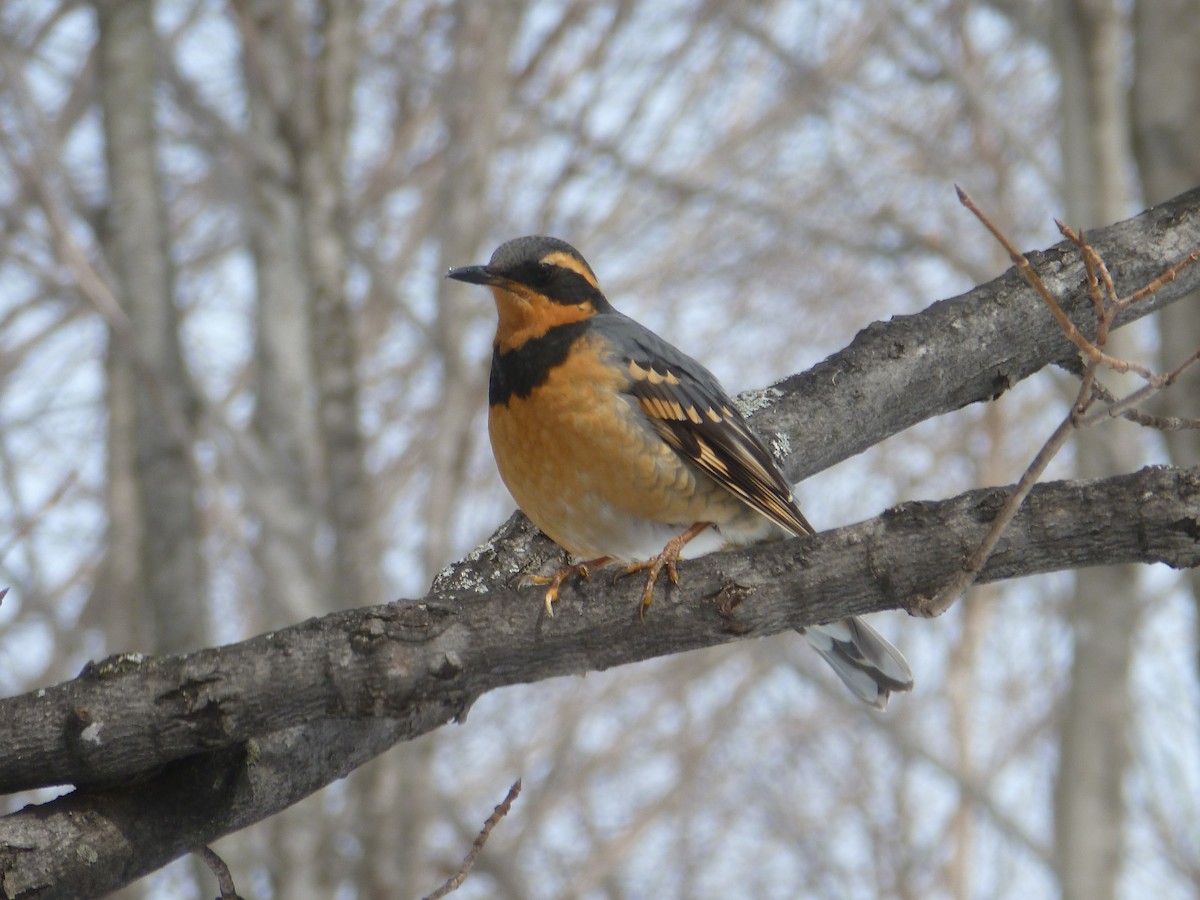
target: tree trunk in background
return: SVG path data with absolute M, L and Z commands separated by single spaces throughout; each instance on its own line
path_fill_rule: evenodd
M 330 605 L 346 607 L 379 603 L 386 600 L 382 576 L 382 548 L 374 490 L 367 467 L 360 417 L 357 344 L 347 290 L 345 233 L 352 225 L 344 220 L 345 161 L 359 48 L 360 3 L 327 1 L 319 6 L 319 57 L 304 71 L 311 76 L 307 103 L 295 103 L 288 125 L 292 131 L 301 188 L 309 281 L 313 294 L 313 330 L 319 419 L 325 476 L 324 504 L 334 543 Z
M 973 727 L 978 695 L 981 690 L 980 659 L 985 656 L 989 630 L 995 618 L 1002 589 L 996 584 L 973 586 L 968 602 L 957 604 L 962 633 L 949 650 L 947 661 L 946 693 L 949 713 L 948 737 L 956 767 L 973 779 L 986 770 L 987 760 L 981 760 Z M 958 803 L 951 820 L 949 834 L 953 840 L 953 849 L 946 862 L 945 873 L 947 895 L 958 900 L 968 900 L 972 895 L 971 874 L 978 864 L 977 837 L 978 811 L 969 792 L 960 789 Z M 1009 415 L 1000 405 L 990 404 L 982 412 L 982 426 L 987 438 L 986 455 L 972 459 L 976 466 L 971 483 L 1000 484 L 1010 477 L 1005 436 L 1009 428 Z M 971 458 L 971 450 L 965 445 L 961 451 L 964 458 Z
M 1200 0 L 1143 0 L 1135 5 L 1134 28 L 1135 69 L 1133 90 L 1135 149 L 1145 202 L 1154 205 L 1200 182 L 1200 33 Z M 1169 308 L 1157 319 L 1160 339 L 1160 369 L 1165 370 L 1175 366 L 1200 345 L 1200 321 L 1194 296 Z M 1194 366 L 1185 373 L 1175 389 L 1160 394 L 1157 411 L 1166 416 L 1195 417 L 1194 399 L 1200 396 L 1200 371 Z M 1182 430 L 1163 433 L 1171 459 L 1177 465 L 1200 464 L 1200 432 Z M 1197 649 L 1200 654 L 1200 569 L 1178 573 L 1189 584 L 1196 607 Z M 1200 655 L 1195 662 L 1200 675 Z
M 359 352 L 348 294 L 346 236 L 353 223 L 345 221 L 346 155 L 352 111 L 354 81 L 359 63 L 361 3 L 327 1 L 318 5 L 313 33 L 303 32 L 304 42 L 316 40 L 320 53 L 304 63 L 301 100 L 291 106 L 287 124 L 300 185 L 308 279 L 313 298 L 312 322 L 318 417 L 324 476 L 322 503 L 333 540 L 329 607 L 359 606 L 387 601 L 383 578 L 383 551 L 375 489 L 367 466 L 359 397 Z M 279 830 L 289 858 L 300 864 L 285 874 L 280 896 L 322 894 L 298 874 L 307 868 L 327 885 L 335 884 L 341 874 L 333 864 L 344 861 L 327 840 L 341 825 L 363 842 L 371 829 L 361 813 L 363 788 L 370 780 L 358 772 L 345 788 L 349 798 L 341 820 L 325 811 L 320 796 L 307 801 L 319 810 L 324 841 L 321 853 L 298 854 L 288 831 Z
M 1129 672 L 1140 614 L 1137 571 L 1132 567 L 1113 567 L 1077 572 L 1070 612 L 1074 638 L 1073 663 L 1062 716 L 1054 810 L 1056 865 L 1064 899 L 1099 900 L 1116 897 L 1125 843 L 1126 809 L 1123 785 L 1130 758 L 1129 735 L 1131 713 Z M 1117 0 L 1075 0 L 1054 5 L 1054 50 L 1058 60 L 1062 89 L 1062 155 L 1066 220 L 1076 227 L 1087 228 L 1123 218 L 1130 210 L 1128 117 L 1120 47 L 1124 27 Z M 1136 427 L 1117 420 L 1103 430 L 1080 435 L 1074 444 L 1079 475 L 1089 478 L 1137 468 Z M 1112 354 L 1125 355 L 1116 339 L 1109 345 Z M 1101 372 L 1100 379 L 1115 388 L 1113 374 Z
M 497 117 L 478 114 L 481 109 L 499 108 L 512 85 L 507 49 L 515 38 L 520 19 L 521 4 L 509 2 L 485 5 L 460 1 L 455 5 L 457 53 L 443 92 L 448 131 L 438 205 L 442 213 L 434 224 L 439 249 L 438 270 L 471 263 L 480 252 L 491 253 L 481 246 L 490 231 L 487 204 L 490 165 L 502 122 Z M 466 465 L 480 411 L 475 363 L 462 358 L 465 326 L 483 306 L 490 317 L 490 303 L 443 279 L 439 284 L 434 334 L 436 354 L 442 369 L 442 396 L 433 444 L 445 450 L 434 455 L 429 484 L 424 560 L 427 580 L 451 560 L 454 546 L 453 533 Z
M 246 484 L 250 499 L 263 524 L 254 550 L 262 568 L 266 619 L 261 628 L 320 614 L 331 608 L 330 581 L 317 546 L 320 523 L 321 456 L 316 415 L 316 392 L 312 331 L 312 295 L 306 273 L 303 203 L 295 185 L 295 165 L 284 138 L 284 118 L 301 101 L 294 79 L 296 61 L 304 57 L 290 12 L 275 2 L 250 3 L 240 19 L 244 36 L 242 57 L 249 104 L 248 132 L 255 150 L 252 161 L 253 214 L 248 224 L 257 280 L 255 316 L 254 387 L 255 407 L 250 430 L 256 441 L 255 478 Z
M 153 622 L 154 651 L 173 653 L 199 648 L 208 642 L 206 588 L 199 517 L 196 508 L 197 474 L 192 461 L 192 402 L 181 354 L 158 159 L 154 105 L 156 44 L 152 3 L 147 0 L 105 0 L 96 4 L 99 17 L 98 53 L 111 215 L 112 265 L 132 327 L 120 349 L 130 354 L 136 373 L 136 456 L 143 531 L 140 552 L 140 582 L 143 587 L 146 613 Z M 122 491 L 121 502 L 127 502 L 129 491 Z
M 329 435 L 318 427 L 313 279 L 311 275 L 306 190 L 312 185 L 300 181 L 303 154 L 317 152 L 318 125 L 304 119 L 315 109 L 315 66 L 307 46 L 313 27 L 292 5 L 258 0 L 234 7 L 241 39 L 241 64 L 247 94 L 251 207 L 247 221 L 255 268 L 254 410 L 249 430 L 253 445 L 248 448 L 254 478 L 245 479 L 248 503 L 262 524 L 253 549 L 264 579 L 258 629 L 328 612 L 339 604 L 360 603 L 330 576 L 331 555 L 318 547 L 324 505 L 329 495 L 322 441 Z M 337 873 L 331 868 L 333 840 L 346 824 L 326 810 L 324 794 L 318 794 L 242 835 L 231 837 L 216 847 L 244 883 L 256 864 L 268 866 L 275 895 L 300 900 L 321 900 L 336 893 Z M 352 398 L 350 448 L 360 447 L 356 398 Z M 322 192 L 340 192 L 342 179 L 336 170 Z M 337 533 L 336 545 L 343 551 L 354 538 Z M 341 294 L 343 283 L 332 285 Z
M 1121 45 L 1126 29 L 1118 0 L 1067 0 L 1053 5 L 1053 47 L 1061 78 L 1062 163 L 1063 193 L 1072 226 L 1088 228 L 1119 220 L 1132 212 L 1133 193 L 1128 177 L 1132 161 Z
M 438 250 L 435 272 L 476 261 L 490 228 L 487 204 L 491 160 L 495 154 L 502 120 L 479 111 L 501 108 L 512 82 L 509 51 L 519 26 L 522 4 L 510 2 L 483 4 L 462 0 L 453 5 L 455 53 L 453 65 L 440 92 L 447 128 L 433 232 Z M 425 584 L 452 559 L 458 547 L 453 532 L 461 517 L 466 470 L 481 418 L 478 364 L 463 357 L 467 323 L 492 312 L 488 301 L 442 279 L 438 281 L 432 348 L 441 370 L 440 396 L 429 442 L 440 450 L 429 457 L 422 556 Z M 446 876 L 435 868 L 429 852 L 429 826 L 438 816 L 438 801 L 432 770 L 439 736 L 401 746 L 365 768 L 363 810 L 370 819 L 362 834 L 370 864 L 368 896 L 423 896 Z
M 106 463 L 104 507 L 106 514 L 104 556 L 81 624 L 103 631 L 108 651 L 120 652 L 153 646 L 154 636 L 150 626 L 154 619 L 148 608 L 142 583 L 141 556 L 144 527 L 137 466 L 137 379 L 128 355 L 120 346 L 121 340 L 110 332 L 105 363 Z

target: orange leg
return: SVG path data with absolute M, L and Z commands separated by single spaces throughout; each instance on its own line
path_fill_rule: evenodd
M 546 612 L 550 617 L 554 616 L 553 605 L 556 601 L 560 587 L 569 578 L 576 575 L 585 579 L 590 578 L 590 569 L 600 567 L 613 561 L 612 557 L 601 557 L 566 566 L 547 576 L 533 575 L 526 578 L 527 583 L 548 585 L 544 600 Z
M 659 555 L 648 560 L 631 564 L 627 566 L 617 574 L 617 578 L 640 571 L 648 571 L 639 608 L 639 621 L 643 622 L 646 609 L 652 604 L 654 588 L 658 578 L 664 567 L 672 584 L 679 584 L 679 579 L 676 564 L 685 545 L 714 524 L 707 521 L 695 524 L 679 535 L 669 541 Z

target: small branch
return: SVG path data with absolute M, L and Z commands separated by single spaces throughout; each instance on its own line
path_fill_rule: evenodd
M 1200 349 L 1187 358 L 1169 373 L 1153 377 L 1149 383 L 1123 398 L 1114 402 L 1099 410 L 1079 419 L 1077 424 L 1081 428 L 1090 427 L 1104 420 L 1121 416 L 1160 391 L 1174 384 L 1184 371 L 1200 359 Z
M 913 605 L 914 614 L 929 617 L 941 615 L 977 580 L 999 540 L 1052 459 L 1065 444 L 1072 432 L 1129 413 L 1140 403 L 1174 383 L 1185 370 L 1200 359 L 1200 350 L 1188 357 L 1168 374 L 1156 375 L 1146 367 L 1107 355 L 1102 349 L 1107 343 L 1110 325 L 1119 310 L 1148 296 L 1177 277 L 1178 273 L 1200 258 L 1199 249 L 1123 301 L 1119 300 L 1113 280 L 1105 262 L 1081 233 L 1077 233 L 1063 222 L 1056 219 L 1060 232 L 1076 245 L 1084 264 L 1088 296 L 1096 313 L 1097 325 L 1095 343 L 1087 341 L 1065 314 L 1044 283 L 1025 258 L 961 188 L 956 187 L 959 199 L 991 233 L 1005 249 L 1025 280 L 1044 300 L 1065 334 L 1088 358 L 1079 391 L 1069 414 L 1059 425 L 1023 474 L 1016 488 L 1006 500 L 985 536 L 958 573 L 931 598 L 921 597 Z M 1098 395 L 1095 379 L 1098 364 L 1122 373 L 1132 371 L 1142 376 L 1148 383 L 1119 401 L 1115 399 L 1093 413 L 1085 415 Z
M 78 479 L 78 471 L 71 471 L 63 480 L 41 506 L 33 514 L 20 518 L 18 527 L 10 537 L 7 543 L 0 547 L 0 562 L 16 546 L 23 540 L 38 522 L 49 510 L 63 499 Z
M 1113 302 L 1117 299 L 1111 277 L 1099 256 L 1081 234 L 1078 234 L 1061 220 L 1055 219 L 1056 224 L 1062 234 L 1076 244 L 1084 263 L 1088 287 L 1088 295 L 1095 311 L 1098 325 L 1095 344 L 1102 347 L 1107 345 L 1108 330 L 1113 314 L 1106 311 L 1103 297 L 1099 288 L 1098 271 L 1102 273 L 1105 284 L 1105 291 Z
M 506 796 L 485 822 L 480 832 L 456 873 L 435 891 L 427 896 L 423 900 L 436 900 L 458 889 L 465 881 L 496 824 L 508 814 L 513 803 L 519 794 L 523 784 L 519 777 L 511 786 Z
M 1124 301 L 1118 301 L 1119 311 L 1138 302 L 1155 293 L 1163 287 L 1176 279 L 1182 271 L 1200 260 L 1200 248 L 1197 248 L 1181 261 L 1170 267 L 1161 275 L 1137 291 Z
M 1029 492 L 1044 473 L 1049 463 L 1067 442 L 1071 433 L 1129 413 L 1138 404 L 1174 383 L 1186 369 L 1200 360 L 1199 350 L 1169 373 L 1152 377 L 1149 383 L 1122 399 L 1113 401 L 1092 413 L 1084 415 L 1100 391 L 1110 394 L 1095 383 L 1096 361 L 1088 362 L 1082 379 L 1080 390 L 1068 416 L 1061 422 L 1023 474 L 1015 489 L 1005 502 L 985 537 L 964 564 L 962 571 L 956 575 L 931 598 L 920 598 L 913 608 L 915 614 L 925 617 L 936 617 L 945 612 L 978 578 L 1000 538 L 1018 512 Z
M 984 538 L 964 564 L 962 571 L 930 598 L 921 598 L 914 604 L 913 611 L 921 617 L 936 617 L 947 611 L 963 593 L 976 582 L 1000 538 L 1019 511 L 1029 493 L 1037 483 L 1049 463 L 1066 442 L 1075 428 L 1069 415 L 1059 425 L 1041 449 L 1001 508 Z
M 227 865 L 219 855 L 206 846 L 195 852 L 209 868 L 217 879 L 221 893 L 218 900 L 243 900 L 236 890 L 231 873 Z
M 1170 416 L 1156 416 L 1145 413 L 1137 409 L 1129 409 L 1120 413 L 1121 417 L 1140 426 L 1166 431 L 1193 430 L 1200 429 L 1200 418 L 1186 418 Z M 1115 404 L 1120 401 L 1118 397 L 1097 381 L 1093 386 L 1093 391 L 1097 398 L 1108 404 Z
M 1082 334 L 1062 309 L 1028 261 L 978 207 L 966 192 L 955 186 L 960 201 L 992 234 L 1007 252 L 1021 275 L 1043 300 L 1068 340 L 1091 360 L 1121 373 L 1133 372 L 1148 379 L 1152 376 L 1150 370 L 1138 364 L 1118 359 L 1105 353 Z

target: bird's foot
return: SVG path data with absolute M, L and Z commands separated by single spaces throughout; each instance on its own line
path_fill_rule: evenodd
M 643 623 L 646 609 L 652 604 L 654 589 L 658 579 L 664 568 L 672 584 L 679 584 L 679 577 L 676 566 L 684 546 L 713 524 L 703 521 L 694 525 L 668 542 L 661 553 L 651 559 L 630 564 L 616 573 L 614 579 L 645 570 L 647 574 L 639 606 L 639 621 Z
M 553 604 L 557 601 L 559 589 L 566 580 L 573 576 L 578 576 L 585 579 L 590 578 L 590 570 L 605 565 L 613 560 L 609 557 L 601 557 L 568 565 L 561 568 L 549 575 L 529 575 L 524 579 L 527 584 L 548 585 L 544 599 L 545 609 L 549 617 L 554 617 Z

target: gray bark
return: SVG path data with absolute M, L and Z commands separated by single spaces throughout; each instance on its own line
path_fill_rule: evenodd
M 305 251 L 313 297 L 313 338 L 315 346 L 318 421 L 324 464 L 325 509 L 334 542 L 333 583 L 337 595 L 383 600 L 382 553 L 375 489 L 367 469 L 360 416 L 357 342 L 347 289 L 345 232 L 350 226 L 344 217 L 345 157 L 353 99 L 353 77 L 358 61 L 360 3 L 351 1 L 321 3 L 320 53 L 300 74 L 308 78 L 306 102 L 294 104 L 288 122 L 304 206 Z
M 207 642 L 207 605 L 200 522 L 195 506 L 197 475 L 191 458 L 194 408 L 180 348 L 173 280 L 167 242 L 169 233 L 159 172 L 154 107 L 154 61 L 156 53 L 152 3 L 147 0 L 105 0 L 96 4 L 99 16 L 98 53 L 110 200 L 113 267 L 131 326 L 122 346 L 137 370 L 137 464 L 142 515 L 141 576 L 157 649 L 175 653 Z
M 258 157 L 249 161 L 253 204 L 248 224 L 257 277 L 254 362 L 255 407 L 250 429 L 257 443 L 253 476 L 240 480 L 263 526 L 254 550 L 262 568 L 264 602 L 279 620 L 290 621 L 322 612 L 330 583 L 319 553 L 321 457 L 316 415 L 316 392 L 312 328 L 313 297 L 306 275 L 303 199 L 296 189 L 295 165 L 282 131 L 291 106 L 309 101 L 297 93 L 293 75 L 298 62 L 297 36 L 288 11 L 278 3 L 249 3 L 242 15 L 245 75 L 249 108 L 249 135 Z
M 1135 76 L 1133 90 L 1133 122 L 1138 169 L 1145 203 L 1157 203 L 1200 183 L 1200 4 L 1197 0 L 1143 0 L 1135 5 L 1134 28 Z M 1200 345 L 1200 317 L 1196 312 L 1197 296 L 1165 312 L 1158 321 L 1160 366 L 1172 366 Z M 1167 416 L 1193 416 L 1196 411 L 1187 409 L 1187 398 L 1200 397 L 1200 371 L 1193 369 L 1183 375 L 1178 390 L 1160 397 L 1158 411 Z M 1178 431 L 1164 434 L 1171 460 L 1181 465 L 1200 465 L 1200 432 Z M 1200 654 L 1200 572 L 1186 574 L 1196 607 L 1197 649 Z M 1200 676 L 1200 655 L 1195 662 Z
M 479 109 L 499 109 L 512 81 L 507 53 L 520 21 L 520 5 L 509 2 L 485 5 L 460 1 L 455 8 L 457 53 L 444 90 L 447 130 L 445 160 L 438 192 L 437 242 L 439 272 L 477 257 L 488 234 L 489 217 L 481 207 L 486 201 L 491 159 L 503 124 L 499 116 L 479 115 Z M 442 449 L 430 459 L 423 556 L 427 574 L 431 576 L 450 561 L 458 495 L 461 490 L 478 414 L 476 364 L 463 358 L 465 326 L 482 311 L 478 301 L 444 281 L 439 286 L 433 332 L 434 349 L 442 369 L 441 394 L 432 445 Z
M 514 534 L 476 556 L 423 600 L 337 613 L 238 644 L 181 657 L 114 658 L 91 668 L 75 681 L 0 702 L 0 791 L 66 781 L 94 787 L 0 819 L 0 887 L 11 896 L 39 889 L 46 898 L 88 895 L 125 884 L 197 846 L 282 809 L 388 746 L 464 716 L 477 696 L 496 687 L 595 670 L 670 653 L 771 634 L 849 615 L 906 607 L 934 590 L 987 528 L 1006 491 L 986 488 L 949 501 L 905 504 L 877 519 L 805 539 L 705 557 L 682 566 L 683 596 L 659 600 L 649 625 L 640 624 L 630 594 L 595 578 L 566 593 L 557 618 L 547 621 L 538 598 L 505 587 L 510 564 L 494 557 Z M 988 581 L 1121 560 L 1200 566 L 1200 471 L 1153 468 L 1131 475 L 1085 483 L 1051 483 L 1036 487 L 983 574 Z
M 1131 707 L 1129 674 L 1141 611 L 1137 569 L 1117 566 L 1078 573 L 1069 612 L 1074 640 L 1071 676 L 1064 703 L 1059 738 L 1059 762 L 1054 795 L 1056 869 L 1064 897 L 1094 900 L 1116 897 L 1124 851 L 1127 806 L 1123 792 L 1130 756 Z M 1062 135 L 1061 142 L 1066 219 L 1084 230 L 1119 217 L 1132 203 L 1128 175 L 1132 167 L 1126 96 L 1121 59 L 1121 41 L 1127 30 L 1115 0 L 1074 0 L 1054 5 L 1054 48 L 1061 80 Z M 1136 465 L 1137 427 L 1119 422 L 1100 439 L 1080 441 L 1076 449 L 1077 473 L 1085 479 L 1127 470 Z M 1109 344 L 1109 352 L 1123 358 L 1130 346 L 1119 333 Z M 1100 375 L 1105 384 L 1116 388 L 1112 372 Z M 1120 387 L 1135 388 L 1127 379 Z

